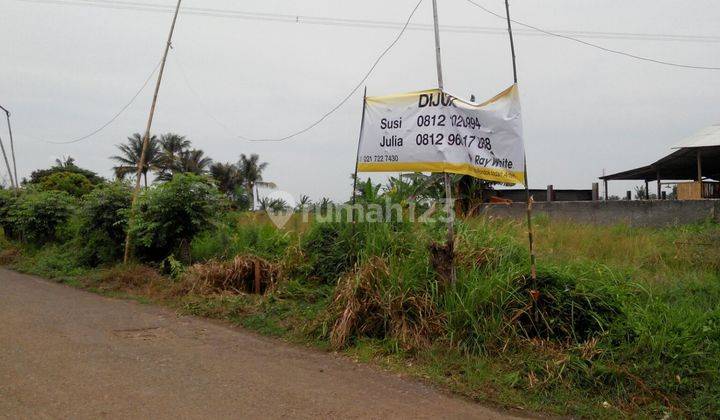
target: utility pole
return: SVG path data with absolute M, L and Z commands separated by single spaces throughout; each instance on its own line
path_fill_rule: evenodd
M 447 222 L 447 243 L 448 253 L 452 256 L 451 267 L 451 276 L 450 281 L 455 284 L 456 278 L 456 272 L 454 260 L 454 207 L 452 199 L 452 192 L 451 177 L 448 172 L 444 172 L 445 196 L 448 221 Z M 433 12 L 434 30 L 436 53 L 436 64 L 437 70 L 438 86 L 441 95 L 444 95 L 443 88 L 444 90 L 443 79 L 439 27 L 438 17 L 437 0 L 432 0 Z
M 136 181 L 132 199 L 130 216 L 128 222 L 128 231 L 126 235 L 124 258 L 124 263 L 127 263 L 129 259 L 131 246 L 130 229 L 135 218 L 136 204 L 140 188 L 142 174 L 144 169 L 151 128 L 159 92 L 166 62 L 167 56 L 172 44 L 172 38 L 177 20 L 181 3 L 182 0 L 178 0 L 173 17 L 171 26 L 164 52 L 161 64 L 155 89 L 145 133 L 143 139 L 142 149 L 140 159 L 137 166 Z
M 11 187 L 14 189 L 16 188 L 14 182 L 12 172 L 9 163 L 4 145 L 1 138 L 0 139 L 0 149 L 2 153 L 6 166 L 10 180 Z
M 16 162 L 15 156 L 13 135 L 11 127 L 10 117 L 10 113 L 7 109 L 0 105 L 0 109 L 5 112 L 7 121 L 10 143 L 11 151 L 11 155 L 13 163 L 13 168 L 15 183 L 16 194 L 19 187 L 19 182 L 18 182 Z M 13 175 L 9 174 L 12 180 Z

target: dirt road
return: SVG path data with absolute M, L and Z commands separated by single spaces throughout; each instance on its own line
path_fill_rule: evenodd
M 36 278 L 0 269 L 0 417 L 17 418 L 128 418 L 280 418 L 507 418 L 505 414 L 444 394 L 424 385 L 354 363 L 341 357 L 296 347 L 233 328 L 196 318 L 179 316 L 168 310 L 134 302 L 106 298 Z

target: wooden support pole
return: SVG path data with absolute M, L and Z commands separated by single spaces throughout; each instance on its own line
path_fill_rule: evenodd
M 149 115 L 143 140 L 141 155 L 137 166 L 136 181 L 131 204 L 130 214 L 128 220 L 128 231 L 126 235 L 124 257 L 124 264 L 129 261 L 131 246 L 131 241 L 130 228 L 134 220 L 138 195 L 139 195 L 141 179 L 145 164 L 151 128 L 160 88 L 165 67 L 167 56 L 172 43 L 172 38 L 177 20 L 182 0 L 178 0 L 175 10 L 168 38 L 165 47 L 156 85 Z
M 605 178 L 604 183 L 604 197 L 605 201 L 607 201 L 609 200 L 608 183 L 608 182 Z
M 661 197 L 661 180 L 659 167 L 656 171 L 657 185 L 657 198 L 660 199 Z
M 645 197 L 643 197 L 647 200 L 650 200 L 649 185 L 649 181 L 647 180 L 645 180 Z
M 701 152 L 698 148 L 697 155 L 697 180 L 698 182 L 702 182 L 702 163 Z
M 532 205 L 533 199 L 530 193 L 529 187 L 527 167 L 527 160 L 525 154 L 524 161 L 524 181 L 527 209 L 526 207 L 530 260 L 531 278 L 534 286 L 537 279 L 536 258 L 534 248 L 534 240 L 532 220 Z M 509 0 L 505 0 L 506 15 L 506 19 L 509 38 L 512 62 L 514 84 L 518 84 L 518 79 L 516 57 L 514 40 L 512 28 L 512 21 L 510 15 L 509 4 Z
M 261 265 L 260 261 L 256 259 L 254 262 L 254 285 L 253 289 L 255 294 L 261 294 Z
M 555 201 L 554 193 L 554 189 L 553 185 L 548 185 L 547 188 L 546 197 L 546 201 L 549 202 Z
M 456 279 L 456 272 L 454 260 L 454 207 L 452 199 L 452 179 L 449 173 L 444 172 L 445 196 L 447 215 L 447 240 L 448 254 L 452 256 L 451 267 L 450 280 L 453 284 Z M 435 43 L 438 86 L 441 95 L 444 95 L 443 88 L 444 90 L 440 41 L 439 22 L 438 15 L 437 0 L 432 0 Z
M 593 182 L 595 183 L 592 183 L 592 201 L 599 201 L 599 185 L 597 182 Z
M 351 202 L 353 207 L 351 210 L 352 214 L 351 219 L 353 223 L 355 223 L 354 212 L 354 206 L 356 202 L 357 188 L 358 169 L 359 159 L 360 147 L 362 140 L 366 109 L 367 90 L 367 86 L 365 86 L 363 96 L 363 103 L 361 121 L 361 127 L 360 125 L 358 144 L 356 154 L 356 161 L 354 170 L 353 181 L 353 189 L 352 193 Z

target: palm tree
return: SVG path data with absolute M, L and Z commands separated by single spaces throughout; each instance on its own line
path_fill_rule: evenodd
M 249 157 L 244 154 L 240 154 L 240 159 L 237 165 L 241 176 L 244 182 L 254 208 L 254 201 L 256 193 L 255 188 L 258 186 L 262 186 L 274 188 L 275 184 L 268 182 L 263 182 L 262 173 L 268 165 L 268 162 L 259 162 L 259 155 L 255 154 L 251 154 Z
M 190 148 L 192 142 L 184 136 L 179 135 L 174 133 L 168 133 L 162 135 L 160 139 L 160 143 L 163 153 L 167 154 L 171 156 L 178 156 L 182 152 Z
M 191 173 L 199 175 L 205 174 L 212 162 L 211 158 L 204 156 L 204 150 L 196 149 L 181 151 L 179 155 L 175 156 L 173 160 L 169 163 L 165 160 L 167 156 L 162 156 L 163 162 L 163 168 L 158 175 L 158 179 L 169 182 L 176 173 Z
M 218 189 L 225 194 L 232 199 L 236 192 L 238 187 L 242 185 L 243 181 L 237 166 L 234 164 L 216 162 L 210 166 L 209 171 L 213 179 L 217 182 Z
M 311 206 L 312 205 L 312 201 L 310 197 L 306 195 L 302 195 L 297 204 L 296 208 L 299 212 Z
M 266 197 L 259 201 L 259 209 L 262 211 L 269 211 L 278 212 L 286 210 L 289 207 L 286 201 L 280 198 L 272 198 Z
M 72 158 L 74 157 L 67 155 L 69 156 L 62 156 L 62 158 L 57 158 L 55 159 L 56 165 L 56 167 L 63 168 L 75 167 L 75 158 Z
M 201 175 L 207 172 L 208 168 L 212 163 L 212 159 L 204 155 L 204 151 L 200 149 L 194 149 L 182 151 L 177 160 L 176 166 L 173 172 L 190 173 Z
M 161 157 L 161 164 L 159 170 L 158 179 L 164 180 L 168 180 L 172 178 L 172 174 L 173 168 L 177 165 L 177 161 L 185 151 L 189 149 L 191 145 L 191 141 L 184 136 L 172 133 L 168 133 L 161 136 L 159 142 Z
M 140 161 L 143 144 L 143 138 L 138 132 L 127 138 L 129 143 L 123 144 L 118 144 L 117 147 L 122 154 L 110 157 L 120 165 L 113 167 L 116 177 L 121 180 L 124 179 L 127 175 L 136 172 Z M 147 187 L 147 173 L 151 170 L 155 171 L 160 169 L 161 161 L 161 156 L 159 152 L 159 142 L 156 136 L 151 136 L 148 141 L 148 147 L 146 151 L 145 165 L 142 169 L 142 174 L 144 178 L 145 187 Z

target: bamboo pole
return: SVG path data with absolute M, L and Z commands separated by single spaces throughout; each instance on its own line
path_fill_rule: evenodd
M 446 245 L 448 249 L 448 253 L 453 257 L 453 261 L 451 261 L 451 276 L 450 280 L 453 284 L 456 280 L 456 270 L 454 262 L 454 242 L 455 237 L 454 232 L 454 214 L 453 207 L 451 177 L 449 173 L 444 172 L 445 196 L 447 215 L 447 234 Z M 433 14 L 434 32 L 436 56 L 436 63 L 438 86 L 441 95 L 443 95 L 444 84 L 443 83 L 443 78 L 439 26 L 437 0 L 432 0 Z
M 537 278 L 536 261 L 536 257 L 534 249 L 534 236 L 532 220 L 532 206 L 533 200 L 530 194 L 529 187 L 526 155 L 524 158 L 524 183 L 526 195 L 526 211 L 530 259 L 531 271 L 531 277 L 534 283 Z M 510 42 L 512 60 L 513 74 L 514 85 L 518 83 L 516 57 L 509 6 L 509 0 L 505 0 L 508 33 Z
M 161 64 L 155 89 L 150 111 L 143 140 L 141 155 L 137 166 L 136 181 L 132 199 L 130 216 L 128 222 L 128 231 L 126 235 L 124 257 L 124 264 L 129 261 L 131 242 L 130 228 L 134 220 L 135 216 L 137 200 L 139 194 L 142 174 L 144 169 L 151 128 L 163 75 L 165 67 L 167 56 L 172 43 L 172 38 L 177 20 L 182 0 L 178 0 L 173 17 L 167 41 L 165 47 Z

